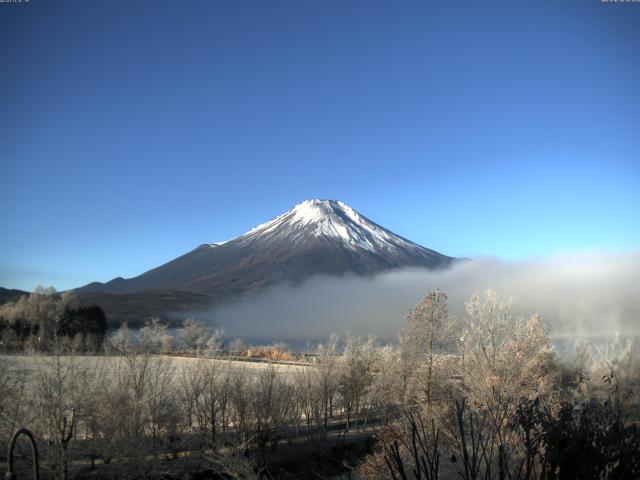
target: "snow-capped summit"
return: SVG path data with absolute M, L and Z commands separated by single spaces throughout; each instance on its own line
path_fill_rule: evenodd
M 232 241 L 244 244 L 263 242 L 285 241 L 294 244 L 323 237 L 341 242 L 346 247 L 353 250 L 362 249 L 372 252 L 379 251 L 391 251 L 401 248 L 423 248 L 394 234 L 371 221 L 343 202 L 335 200 L 311 199 L 302 202 L 278 217 L 255 227 L 243 235 L 232 240 L 210 244 L 210 246 L 219 246 Z
M 404 267 L 440 268 L 448 266 L 454 259 L 411 242 L 378 225 L 341 201 L 313 199 L 301 202 L 286 212 L 236 238 L 222 242 L 205 244 L 178 258 L 134 278 L 108 282 L 104 284 L 92 283 L 78 290 L 82 292 L 129 293 L 147 290 L 177 290 L 209 295 L 217 299 L 224 300 L 282 282 L 297 284 L 314 275 L 341 275 L 345 274 L 368 275 L 387 270 Z

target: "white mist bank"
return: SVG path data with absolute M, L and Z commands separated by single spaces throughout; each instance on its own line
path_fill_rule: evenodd
M 427 290 L 439 288 L 448 295 L 450 308 L 458 318 L 464 318 L 464 302 L 473 293 L 491 288 L 513 297 L 515 311 L 526 313 L 540 313 L 549 325 L 552 335 L 608 336 L 613 334 L 636 335 L 640 332 L 640 251 L 629 254 L 588 253 L 554 256 L 549 258 L 526 261 L 506 261 L 495 259 L 479 259 L 462 262 L 449 269 L 441 271 L 410 269 L 394 271 L 367 278 L 353 276 L 335 277 L 317 276 L 298 286 L 279 286 L 233 304 L 214 308 L 205 314 L 196 314 L 198 318 L 225 328 L 230 335 L 258 339 L 280 338 L 292 341 L 326 338 L 330 332 L 372 334 L 382 339 L 393 340 L 400 329 L 405 327 L 405 315 Z

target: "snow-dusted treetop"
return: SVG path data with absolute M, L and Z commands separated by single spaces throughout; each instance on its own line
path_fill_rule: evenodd
M 231 242 L 243 244 L 258 241 L 286 240 L 296 242 L 315 237 L 323 237 L 339 241 L 351 249 L 363 249 L 373 252 L 383 250 L 394 250 L 400 248 L 423 248 L 387 230 L 361 215 L 350 206 L 340 201 L 333 200 L 311 199 L 300 203 L 290 210 L 272 220 L 257 226 L 241 236 L 225 242 L 210 244 L 211 247 L 217 247 Z

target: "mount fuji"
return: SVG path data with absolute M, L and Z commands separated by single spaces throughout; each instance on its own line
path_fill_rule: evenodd
M 312 199 L 303 202 L 279 216 L 250 230 L 239 237 L 222 242 L 205 244 L 163 265 L 130 279 L 117 278 L 105 283 L 94 282 L 74 291 L 79 294 L 91 294 L 99 304 L 108 296 L 110 305 L 123 296 L 138 305 L 143 297 L 145 304 L 161 294 L 170 300 L 159 303 L 170 307 L 172 298 L 177 297 L 180 304 L 189 304 L 191 299 L 198 304 L 224 302 L 281 283 L 298 284 L 315 275 L 371 275 L 384 271 L 407 267 L 418 267 L 434 269 L 448 267 L 456 259 L 426 248 L 397 235 L 368 219 L 341 201 Z

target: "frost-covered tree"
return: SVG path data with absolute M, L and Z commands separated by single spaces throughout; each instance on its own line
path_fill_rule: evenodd
M 369 337 L 365 339 L 359 336 L 347 334 L 345 341 L 345 347 L 343 355 L 340 361 L 340 366 L 338 382 L 338 391 L 341 396 L 346 415 L 346 429 L 350 429 L 351 419 L 358 419 L 368 393 L 373 383 L 374 378 L 373 369 L 377 352 L 375 341 L 375 337 Z
M 174 347 L 174 337 L 168 333 L 161 336 L 161 349 L 162 353 L 169 353 L 173 351 Z
M 144 350 L 152 352 L 156 352 L 160 351 L 163 344 L 163 340 L 167 335 L 168 328 L 167 325 L 162 323 L 160 319 L 156 317 L 151 317 L 139 331 L 138 336 L 140 347 Z
M 78 431 L 86 425 L 90 415 L 90 410 L 87 405 L 91 397 L 96 395 L 97 390 L 104 394 L 102 379 L 104 370 L 98 361 L 83 361 L 67 349 L 56 348 L 49 354 L 32 353 L 29 358 L 33 372 L 28 390 L 30 394 L 34 417 L 29 426 L 39 438 L 47 439 L 47 448 L 43 456 L 44 470 L 48 473 L 47 477 L 63 480 L 74 477 L 73 473 L 74 465 L 80 457 L 82 446 L 77 443 Z
M 135 335 L 129 328 L 125 321 L 121 326 L 108 337 L 107 342 L 108 348 L 113 350 L 121 354 L 130 353 L 136 348 L 137 340 Z
M 58 294 L 53 287 L 46 288 L 39 286 L 34 292 L 0 306 L 0 325 L 3 329 L 2 336 L 5 346 L 11 346 L 15 343 L 40 351 L 49 351 L 54 350 L 62 344 L 68 344 L 75 343 L 78 348 L 84 349 L 88 348 L 96 349 L 101 345 L 107 329 L 107 322 L 103 311 L 98 305 L 89 305 L 80 303 L 74 294 L 69 292 Z
M 397 406 L 405 404 L 406 383 L 407 381 L 403 373 L 403 369 L 402 350 L 395 345 L 388 345 L 379 349 L 375 362 L 372 368 L 375 373 L 374 378 L 369 397 L 372 406 L 375 410 L 377 416 L 382 419 L 385 424 L 392 420 L 397 409 Z M 414 377 L 410 377 L 412 382 Z
M 316 364 L 315 377 L 311 383 L 318 386 L 322 408 L 323 428 L 326 430 L 329 418 L 333 413 L 333 401 L 338 389 L 339 373 L 339 361 L 338 352 L 339 336 L 332 334 L 327 343 L 318 346 L 316 353 Z
M 19 338 L 24 339 L 31 337 L 28 342 L 30 347 L 40 350 L 45 350 L 51 347 L 57 332 L 57 324 L 62 311 L 60 297 L 54 288 L 38 286 L 32 294 L 21 297 L 15 301 L 0 306 L 0 316 L 6 324 L 15 331 Z
M 207 342 L 207 352 L 214 355 L 222 353 L 225 349 L 225 347 L 227 340 L 227 335 L 225 329 L 215 329 L 211 335 Z
M 444 294 L 436 291 L 428 293 L 410 315 L 410 326 L 401 337 L 401 378 L 410 385 L 427 386 L 424 396 L 409 397 L 414 401 L 403 405 L 402 414 L 383 431 L 379 438 L 379 451 L 366 462 L 368 478 L 410 478 L 409 471 L 417 478 L 438 478 L 438 457 L 453 453 L 460 460 L 458 473 L 463 479 L 486 478 L 532 478 L 508 474 L 505 465 L 519 465 L 528 458 L 523 445 L 526 441 L 516 426 L 523 402 L 549 402 L 553 380 L 548 376 L 554 362 L 546 327 L 538 315 L 520 316 L 513 313 L 510 302 L 493 291 L 471 297 L 467 303 L 467 316 L 458 349 L 453 355 L 445 355 L 447 349 L 436 348 L 441 333 L 451 324 Z M 447 393 L 436 400 L 435 391 Z
M 255 439 L 259 448 L 264 448 L 273 442 L 277 442 L 276 434 L 289 422 L 293 405 L 291 401 L 294 391 L 293 386 L 280 375 L 272 365 L 265 369 L 261 369 L 257 374 L 252 386 L 251 403 L 254 423 Z
M 179 335 L 186 349 L 201 351 L 204 349 L 211 335 L 209 327 L 193 319 L 188 319 L 184 321 L 183 327 L 179 331 Z
M 548 334 L 548 329 L 539 315 L 521 316 L 513 314 L 511 301 L 500 296 L 494 290 L 489 290 L 482 296 L 476 293 L 467 302 L 467 321 L 465 330 L 460 342 L 461 363 L 460 368 L 463 384 L 462 394 L 468 398 L 470 407 L 478 407 L 486 410 L 501 443 L 505 443 L 504 433 L 522 399 L 544 398 L 551 391 L 552 383 L 549 373 L 553 366 L 554 356 Z
M 246 351 L 248 347 L 247 346 L 243 339 L 239 338 L 235 338 L 231 343 L 231 352 L 237 355 L 243 355 Z
M 424 378 L 422 388 L 427 402 L 431 401 L 433 386 L 434 369 L 436 362 L 436 355 L 452 348 L 453 344 L 456 321 L 450 314 L 446 294 L 438 290 L 430 290 L 423 297 L 418 304 L 411 309 L 408 316 L 409 329 L 405 336 L 402 345 L 407 350 L 409 355 L 415 358 L 424 358 L 425 362 L 423 375 L 420 375 Z
M 635 339 L 631 338 L 622 338 L 618 335 L 607 342 L 599 344 L 584 344 L 582 356 L 587 357 L 580 359 L 581 355 L 577 356 L 576 361 L 583 364 L 580 369 L 585 372 L 584 377 L 583 387 L 588 395 L 604 398 L 619 398 L 624 406 L 632 405 L 640 395 L 640 357 Z

